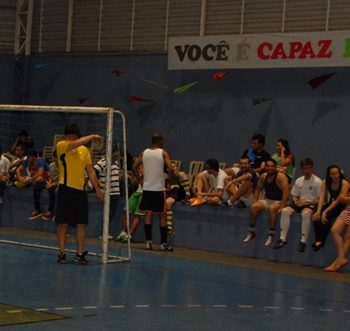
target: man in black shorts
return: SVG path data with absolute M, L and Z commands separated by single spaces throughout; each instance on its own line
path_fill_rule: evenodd
M 163 137 L 159 134 L 153 134 L 151 146 L 143 151 L 136 160 L 133 168 L 136 176 L 141 177 L 137 170 L 142 163 L 143 167 L 143 180 L 139 177 L 139 183 L 143 182 L 143 194 L 139 209 L 146 211 L 145 221 L 145 229 L 146 249 L 151 250 L 152 248 L 152 217 L 153 213 L 158 213 L 160 216 L 160 230 L 161 240 L 160 251 L 169 251 L 174 250 L 167 244 L 167 227 L 165 213 L 165 188 L 164 167 L 165 165 L 168 169 L 170 177 L 173 172 L 169 155 L 163 148 Z
M 84 191 L 85 177 L 86 172 L 96 192 L 97 201 L 104 202 L 104 196 L 100 189 L 98 181 L 94 170 L 92 166 L 91 156 L 89 150 L 84 145 L 96 139 L 102 139 L 99 135 L 94 134 L 81 137 L 79 127 L 75 124 L 70 124 L 65 127 L 65 138 L 57 143 L 56 149 L 57 151 L 59 175 L 59 184 L 57 194 L 57 205 L 56 216 L 58 245 L 60 251 L 57 262 L 62 264 L 66 264 L 66 256 L 65 249 L 69 225 L 76 226 L 77 253 L 75 259 L 78 264 L 87 264 L 86 256 L 87 252 L 84 252 L 84 246 L 86 233 L 86 229 L 88 222 L 88 201 L 86 192 Z

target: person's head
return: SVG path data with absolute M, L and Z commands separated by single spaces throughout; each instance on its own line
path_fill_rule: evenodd
M 67 124 L 64 129 L 64 134 L 72 139 L 77 139 L 81 137 L 80 129 L 79 128 L 77 124 L 73 123 L 69 124 Z
M 254 151 L 260 151 L 263 147 L 265 144 L 265 137 L 261 134 L 255 134 L 251 139 L 251 146 Z
M 177 175 L 179 171 L 178 168 L 177 163 L 175 161 L 171 161 L 171 166 L 174 174 Z
M 164 139 L 162 135 L 158 133 L 154 133 L 156 134 L 153 134 L 151 138 L 151 142 L 153 146 L 163 147 L 164 143 Z
M 268 176 L 269 176 L 273 175 L 277 173 L 277 163 L 274 159 L 270 159 L 266 162 L 265 169 Z
M 277 140 L 276 149 L 278 153 L 281 153 L 282 151 L 282 149 L 284 149 L 284 153 L 286 156 L 290 154 L 291 154 L 290 146 L 288 141 L 286 139 L 282 138 L 281 138 Z
M 27 154 L 27 157 L 29 164 L 34 164 L 36 161 L 38 157 L 38 155 L 37 151 L 33 150 L 29 150 Z
M 206 165 L 206 169 L 209 174 L 217 174 L 220 168 L 218 160 L 214 159 L 208 159 L 205 164 Z
M 249 168 L 250 170 L 251 162 L 250 164 L 250 159 L 247 157 L 242 157 L 240 160 L 239 164 L 239 168 L 244 172 L 246 172 Z
M 345 179 L 345 177 L 341 169 L 338 165 L 337 165 L 334 164 L 327 167 L 326 176 L 326 184 L 328 191 L 331 187 L 332 182 L 338 182 L 344 179 Z
M 20 143 L 17 143 L 15 148 L 14 153 L 18 158 L 23 158 L 25 156 L 26 152 L 26 148 L 24 143 L 18 142 Z
M 313 162 L 310 158 L 306 158 L 300 161 L 300 167 L 303 173 L 305 178 L 310 178 L 312 176 L 313 172 L 313 166 L 314 166 Z

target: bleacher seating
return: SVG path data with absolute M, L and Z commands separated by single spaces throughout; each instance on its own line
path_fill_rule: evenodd
M 169 241 L 176 247 L 183 247 L 193 249 L 234 254 L 240 256 L 295 263 L 323 267 L 332 261 L 337 254 L 331 237 L 328 241 L 326 247 L 317 252 L 313 252 L 310 245 L 314 237 L 312 232 L 309 239 L 308 247 L 304 253 L 297 252 L 297 247 L 300 237 L 300 215 L 292 217 L 287 246 L 279 250 L 275 250 L 270 247 L 264 247 L 268 229 L 267 214 L 263 213 L 259 218 L 257 224 L 257 239 L 245 245 L 242 241 L 247 233 L 249 212 L 247 209 L 237 209 L 204 205 L 193 207 L 178 202 L 174 207 L 174 227 L 177 234 Z M 0 207 L 0 227 L 15 227 L 21 229 L 55 232 L 55 223 L 39 220 L 29 222 L 28 217 L 33 209 L 32 193 L 31 189 L 22 189 L 10 187 L 5 191 L 5 202 Z M 102 205 L 96 202 L 94 194 L 89 194 L 89 224 L 87 232 L 89 236 L 97 237 L 99 233 L 100 223 L 102 215 Z M 158 220 L 156 216 L 153 228 L 154 243 L 159 243 L 159 233 Z M 143 226 L 141 225 L 132 240 L 142 242 L 144 238 Z M 112 234 L 118 233 L 120 229 L 120 222 L 112 222 Z M 123 199 L 120 199 L 117 215 L 120 221 L 123 211 Z M 42 198 L 43 205 L 47 204 L 47 195 L 43 193 Z

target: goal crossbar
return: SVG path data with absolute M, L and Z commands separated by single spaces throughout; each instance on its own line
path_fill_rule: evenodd
M 114 113 L 120 116 L 122 120 L 123 136 L 123 176 L 125 183 L 125 197 L 128 198 L 128 187 L 127 164 L 126 130 L 126 123 L 124 114 L 120 111 L 109 107 L 87 107 L 65 106 L 53 106 L 31 105 L 0 104 L 0 111 L 16 111 L 53 112 L 76 113 L 104 113 L 107 117 L 106 142 L 106 163 L 105 198 L 103 212 L 103 224 L 102 247 L 102 253 L 100 254 L 94 253 L 98 256 L 101 256 L 102 262 L 104 264 L 118 261 L 118 258 L 123 260 L 130 261 L 131 257 L 130 236 L 128 236 L 127 249 L 127 258 L 108 255 L 108 236 L 110 205 L 110 183 L 111 175 L 112 153 L 113 123 Z M 129 208 L 128 203 L 125 203 L 125 208 L 128 234 L 130 229 Z M 25 244 L 27 246 L 38 247 L 34 244 Z M 17 242 L 18 245 L 23 245 L 23 242 Z M 51 249 L 57 249 L 55 246 Z M 45 248 L 51 247 L 52 246 L 46 246 Z M 108 259 L 112 257 L 112 261 Z

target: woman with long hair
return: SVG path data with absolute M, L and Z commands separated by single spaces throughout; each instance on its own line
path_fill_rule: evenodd
M 323 247 L 326 241 L 329 232 L 335 220 L 344 209 L 345 205 L 341 203 L 339 197 L 347 194 L 349 187 L 349 185 L 342 171 L 338 165 L 331 165 L 327 167 L 326 177 L 322 182 L 320 197 L 316 211 L 312 216 L 312 220 L 314 221 L 315 241 L 313 245 L 313 250 L 317 251 Z
M 277 163 L 277 170 L 285 174 L 288 178 L 289 183 L 291 183 L 295 174 L 295 158 L 291 151 L 289 143 L 286 139 L 281 138 L 277 140 L 276 147 L 276 152 L 272 155 L 272 159 L 274 159 Z

